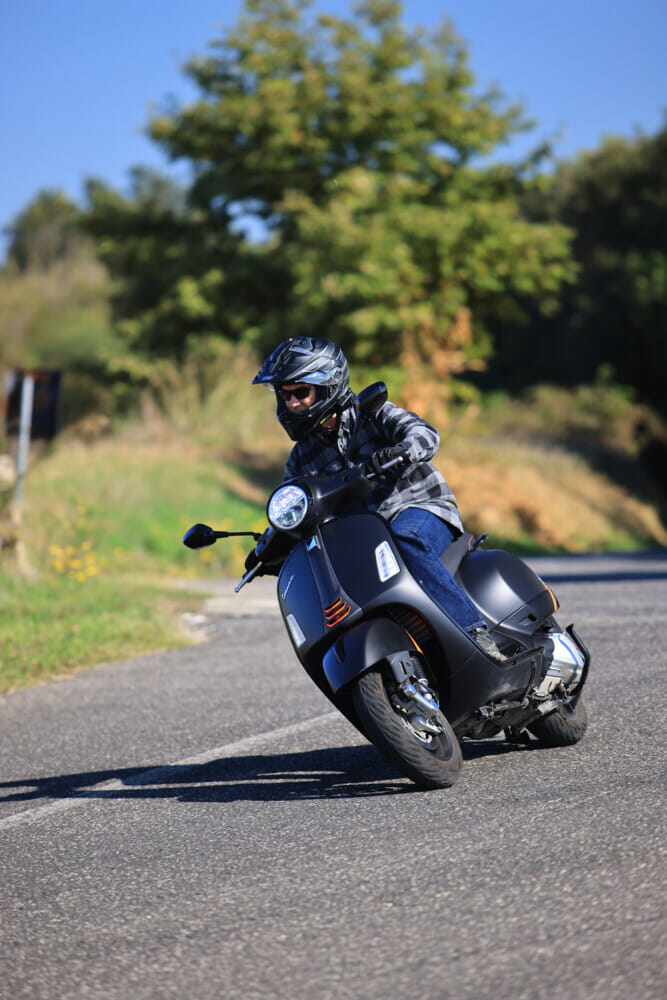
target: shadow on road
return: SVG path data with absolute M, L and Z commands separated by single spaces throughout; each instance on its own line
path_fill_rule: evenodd
M 372 745 L 324 749 L 282 754 L 250 755 L 226 758 L 199 765 L 170 765 L 85 772 L 19 780 L 0 783 L 0 802 L 22 802 L 41 799 L 86 798 L 141 799 L 165 798 L 185 802 L 282 801 L 327 798 L 352 798 L 415 792 L 419 791 L 415 785 L 398 775 Z M 528 748 L 513 746 L 498 739 L 474 743 L 463 742 L 462 748 L 464 759 L 470 760 L 510 752 L 520 752 Z

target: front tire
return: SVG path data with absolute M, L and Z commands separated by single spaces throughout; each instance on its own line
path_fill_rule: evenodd
M 355 708 L 367 737 L 398 770 L 420 787 L 429 789 L 450 787 L 457 779 L 462 766 L 462 755 L 456 735 L 443 715 L 439 713 L 438 719 L 444 732 L 437 734 L 417 734 L 405 717 L 392 706 L 381 670 L 376 667 L 359 677 L 353 685 L 353 700 Z
M 574 706 L 562 705 L 551 714 L 531 724 L 528 728 L 542 743 L 549 747 L 560 747 L 573 745 L 580 741 L 587 727 L 588 720 L 587 712 L 583 701 L 580 697 Z

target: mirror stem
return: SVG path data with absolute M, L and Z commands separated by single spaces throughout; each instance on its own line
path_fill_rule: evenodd
M 257 542 L 262 537 L 261 533 L 249 531 L 216 531 L 215 534 L 216 538 L 223 538 L 244 536 L 251 537 Z

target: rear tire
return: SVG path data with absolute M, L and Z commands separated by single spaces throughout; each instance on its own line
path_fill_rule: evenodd
M 560 747 L 573 745 L 580 741 L 587 727 L 588 720 L 587 713 L 583 700 L 579 698 L 574 707 L 562 705 L 554 712 L 544 718 L 532 723 L 528 728 L 542 743 L 549 747 Z
M 450 787 L 458 778 L 462 765 L 462 756 L 457 738 L 449 723 L 440 712 L 438 720 L 444 729 L 440 734 L 417 734 L 408 722 L 406 717 L 392 706 L 386 689 L 382 671 L 376 667 L 359 677 L 353 687 L 353 700 L 356 711 L 367 736 L 386 758 L 404 775 L 421 787 L 430 789 Z

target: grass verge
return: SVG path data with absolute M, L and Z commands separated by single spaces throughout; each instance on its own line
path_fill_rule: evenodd
M 204 447 L 188 446 L 177 436 L 157 441 L 138 439 L 136 429 L 87 445 L 61 443 L 30 466 L 22 531 L 32 578 L 26 580 L 6 566 L 0 570 L 0 694 L 84 667 L 185 644 L 191 641 L 180 624 L 182 612 L 198 608 L 202 597 L 186 592 L 188 578 L 240 575 L 251 540 L 233 539 L 197 553 L 185 548 L 180 539 L 194 521 L 207 521 L 220 529 L 263 530 L 265 524 L 263 498 L 237 488 L 217 456 Z
M 188 642 L 186 635 L 178 626 L 179 613 L 196 607 L 197 598 L 150 581 L 142 582 L 122 577 L 88 579 L 84 584 L 77 579 L 50 577 L 29 583 L 1 574 L 0 582 L 0 694 L 96 663 L 113 661 L 166 648 L 175 648 Z

